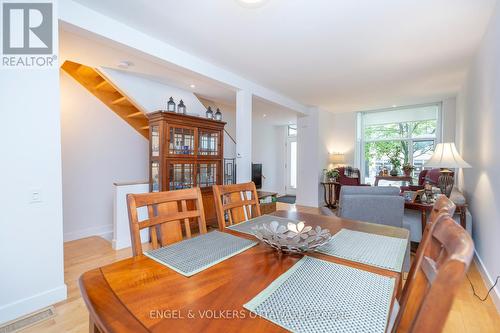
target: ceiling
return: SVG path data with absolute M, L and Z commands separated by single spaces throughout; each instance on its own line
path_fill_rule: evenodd
M 294 111 L 276 104 L 270 102 L 254 96 L 252 103 L 252 114 L 254 118 L 258 118 L 263 120 L 267 123 L 275 126 L 279 126 L 291 124 L 296 124 L 297 122 L 298 113 Z
M 478 46 L 496 0 L 363 0 L 359 1 L 323 0 L 267 0 L 265 4 L 257 8 L 246 8 L 234 0 L 203 1 L 195 0 L 106 0 L 76 0 L 78 2 L 190 53 L 288 96 L 305 104 L 319 106 L 331 111 L 352 111 L 431 101 L 454 95 L 461 86 L 469 63 Z

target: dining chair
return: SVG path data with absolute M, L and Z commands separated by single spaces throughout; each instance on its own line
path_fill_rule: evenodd
M 153 249 L 180 241 L 183 237 L 181 221 L 184 223 L 186 237 L 191 238 L 191 229 L 190 220 L 197 220 L 199 231 L 202 235 L 207 232 L 201 193 L 200 188 L 194 188 L 163 192 L 139 194 L 128 194 L 127 198 L 132 247 L 134 256 L 143 255 L 140 231 L 147 228 L 149 229 L 151 245 Z M 138 209 L 142 207 L 147 207 L 147 212 L 148 218 L 144 220 L 139 221 Z
M 375 187 L 367 186 L 342 186 L 339 203 L 338 217 L 372 223 L 392 226 L 400 228 L 404 228 L 403 220 L 404 214 L 404 198 L 401 196 L 398 188 L 389 186 L 379 186 Z M 403 271 L 407 273 L 410 269 L 410 253 L 411 247 L 409 241 L 408 243 L 403 264 Z
M 392 332 L 440 332 L 444 325 L 455 295 L 464 279 L 473 256 L 474 246 L 472 239 L 466 231 L 452 219 L 449 213 L 445 212 L 437 216 L 433 223 L 428 223 L 425 234 L 419 247 L 400 299 L 398 303 L 399 311 L 395 319 Z
M 252 181 L 248 183 L 225 185 L 213 185 L 213 190 L 218 221 L 219 229 L 222 230 L 226 227 L 226 212 L 227 214 L 228 224 L 231 225 L 245 221 L 255 217 L 261 216 L 260 205 L 255 185 Z M 248 198 L 248 194 L 250 194 L 250 198 Z
M 431 235 L 436 224 L 439 221 L 446 218 L 452 218 L 455 210 L 455 204 L 444 195 L 438 198 L 434 204 L 419 245 L 416 252 L 413 262 L 408 273 L 404 287 L 398 299 L 398 304 L 400 308 L 404 308 L 408 301 L 409 293 L 408 291 L 411 284 L 407 282 L 414 280 L 421 261 L 423 256 L 423 252 L 431 239 Z
M 447 214 L 452 218 L 454 214 L 456 207 L 456 205 L 449 198 L 444 195 L 440 195 L 434 204 L 432 209 L 427 223 L 434 223 L 441 214 Z

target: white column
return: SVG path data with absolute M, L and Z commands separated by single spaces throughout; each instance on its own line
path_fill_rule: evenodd
M 252 93 L 246 90 L 238 90 L 236 97 L 236 147 L 237 183 L 241 183 L 251 181 L 252 145 Z
M 320 166 L 318 150 L 319 140 L 319 111 L 315 108 L 311 108 L 308 116 L 298 118 L 297 125 L 297 145 L 298 149 L 297 156 L 297 179 L 296 204 L 313 207 L 318 207 L 319 201 L 318 191 Z

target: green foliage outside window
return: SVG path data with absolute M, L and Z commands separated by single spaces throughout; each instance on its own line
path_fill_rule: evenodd
M 369 126 L 364 129 L 365 140 L 366 140 L 364 152 L 366 161 L 381 160 L 390 160 L 392 164 L 398 167 L 404 164 L 408 164 L 411 160 L 410 153 L 410 145 L 412 142 L 405 139 L 413 139 L 435 137 L 437 124 L 437 120 L 426 120 L 424 121 L 407 122 Z M 428 144 L 428 141 L 413 141 L 413 160 L 433 150 L 434 146 Z

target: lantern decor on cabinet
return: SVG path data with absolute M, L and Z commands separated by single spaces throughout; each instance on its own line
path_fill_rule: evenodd
M 210 106 L 207 109 L 206 114 L 206 118 L 209 119 L 213 119 L 214 115 L 212 110 Z
M 186 114 L 186 106 L 184 104 L 183 100 L 181 99 L 177 107 L 177 113 L 184 114 Z
M 175 112 L 176 107 L 175 103 L 173 99 L 173 97 L 170 97 L 167 103 L 167 106 L 166 111 L 171 112 Z
M 219 108 L 217 108 L 214 118 L 214 119 L 218 121 L 222 121 L 222 114 Z

